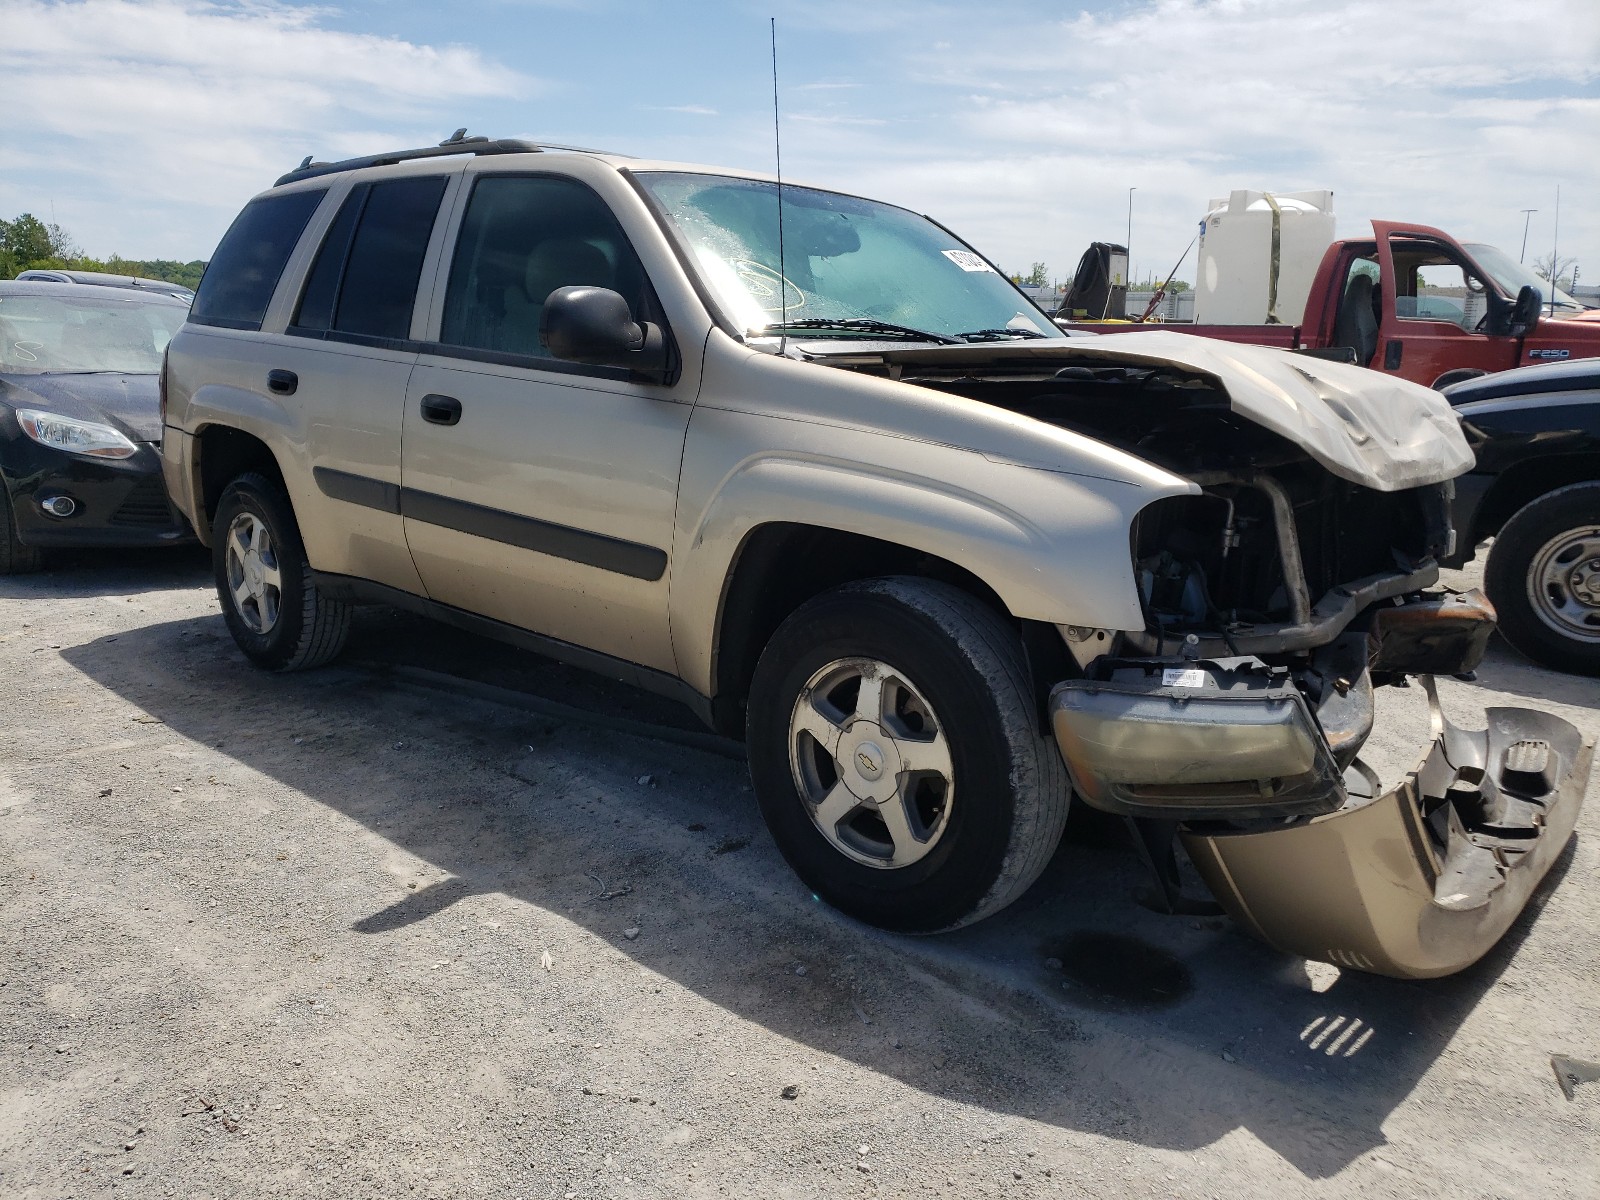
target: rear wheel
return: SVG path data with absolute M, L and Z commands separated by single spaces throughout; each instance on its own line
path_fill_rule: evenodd
M 1011 627 L 983 603 L 948 585 L 915 578 L 890 578 L 848 585 L 807 602 L 781 625 L 761 657 L 752 686 L 748 728 L 750 769 L 764 817 L 782 853 L 816 895 L 852 916 L 888 929 L 929 934 L 978 921 L 1017 899 L 1043 870 L 1061 837 L 1070 793 L 1055 745 L 1040 736 L 1019 640 Z
M 15 521 L 4 487 L 0 485 L 0 510 L 4 511 L 0 518 L 0 575 L 22 574 L 37 571 L 42 564 L 42 554 L 38 548 L 25 546 L 18 539 Z
M 1499 530 L 1485 570 L 1485 588 L 1497 611 L 1500 631 L 1517 650 L 1535 661 L 1558 670 L 1600 676 L 1600 482 L 1585 482 L 1557 489 L 1525 505 Z
M 232 482 L 220 498 L 212 529 L 213 563 L 219 598 L 228 628 L 244 653 L 257 665 L 272 670 L 301 670 L 323 665 L 342 651 L 349 629 L 349 605 L 325 597 L 315 587 L 290 502 L 279 486 L 261 474 L 249 473 Z

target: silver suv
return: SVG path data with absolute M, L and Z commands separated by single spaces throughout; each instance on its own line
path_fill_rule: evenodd
M 1441 727 L 1418 772 L 1385 792 L 1356 756 L 1374 720 L 1373 687 L 1476 664 L 1494 620 L 1481 596 L 1426 592 L 1449 545 L 1448 481 L 1473 461 L 1447 405 L 1437 394 L 1344 364 L 1164 332 L 1069 340 L 981 254 L 933 221 L 887 204 L 739 172 L 460 135 L 436 147 L 298 168 L 248 204 L 219 245 L 164 370 L 166 483 L 210 546 L 226 621 L 247 657 L 270 670 L 315 667 L 340 652 L 356 602 L 398 604 L 678 698 L 717 729 L 746 739 L 759 802 L 778 847 L 812 890 L 844 911 L 891 929 L 932 933 L 980 919 L 1020 896 L 1053 854 L 1072 796 L 1133 821 L 1170 891 L 1176 835 L 1217 896 L 1251 932 L 1290 950 L 1392 975 L 1441 975 L 1478 958 L 1506 928 L 1573 829 L 1591 754 L 1572 727 L 1538 712 L 1499 710 L 1487 735 Z

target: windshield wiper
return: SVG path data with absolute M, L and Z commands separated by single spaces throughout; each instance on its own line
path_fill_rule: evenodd
M 770 324 L 763 327 L 763 332 L 800 329 L 805 330 L 832 330 L 860 332 L 911 340 L 925 341 L 949 345 L 961 344 L 961 338 L 926 331 L 869 318 L 843 319 L 814 318 Z
M 967 331 L 955 336 L 967 342 L 989 341 L 1018 338 L 1026 340 L 1043 338 L 1047 336 L 1037 330 L 1012 327 L 1003 327 Z

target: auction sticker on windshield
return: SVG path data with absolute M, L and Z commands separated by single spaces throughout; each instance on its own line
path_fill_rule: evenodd
M 944 256 L 966 272 L 992 272 L 993 268 L 979 255 L 970 251 L 948 249 L 941 252 Z

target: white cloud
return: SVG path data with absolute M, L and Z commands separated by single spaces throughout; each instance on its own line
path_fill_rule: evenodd
M 1089 241 L 1124 236 L 1130 187 L 1135 185 L 1133 251 L 1141 269 L 1166 271 L 1186 244 L 1208 199 L 1236 188 L 1333 188 L 1342 232 L 1354 233 L 1375 215 L 1439 225 L 1467 239 L 1520 243 L 1524 208 L 1536 207 L 1529 244 L 1548 250 L 1555 184 L 1563 185 L 1562 246 L 1600 277 L 1600 0 L 1120 0 L 1044 7 L 1033 0 L 991 0 L 983 6 L 927 0 L 810 0 L 803 28 L 779 24 L 785 159 L 785 175 L 891 200 L 939 217 L 1011 268 L 1043 259 L 1065 276 Z M 564 0 L 530 19 L 540 39 L 512 37 L 510 18 L 538 0 L 510 0 L 456 26 L 479 45 L 442 47 L 335 28 L 335 13 L 282 0 L 0 0 L 0 103 L 9 133 L 0 143 L 0 216 L 56 202 L 56 218 L 94 253 L 203 255 L 242 201 L 309 151 L 326 158 L 435 141 L 462 123 L 484 131 L 527 128 L 552 140 L 611 146 L 639 154 L 771 169 L 772 121 L 764 57 L 743 77 L 731 65 L 766 42 L 766 20 L 742 1 L 685 7 L 671 28 L 707 60 L 666 62 L 643 23 L 618 13 L 656 11 L 643 0 L 609 0 L 601 16 Z M 499 66 L 493 56 L 525 41 L 572 76 L 558 88 Z M 576 66 L 572 48 L 603 35 L 605 70 Z M 694 96 L 696 103 L 660 105 L 663 97 Z
M 1063 277 L 1090 241 L 1125 236 L 1129 186 L 1135 186 L 1133 247 L 1141 271 L 1165 273 L 1188 241 L 1208 199 L 1238 188 L 1333 188 L 1342 234 L 1357 234 L 1373 216 L 1437 224 L 1464 238 L 1512 244 L 1521 238 L 1523 208 L 1537 207 L 1533 241 L 1549 245 L 1555 185 L 1563 185 L 1562 246 L 1600 270 L 1600 15 L 1596 0 L 1404 0 L 1143 0 L 1064 17 L 1036 17 L 1024 6 L 1000 6 L 981 22 L 949 9 L 921 9 L 920 23 L 939 39 L 884 38 L 877 63 L 898 92 L 923 98 L 923 114 L 878 136 L 840 137 L 837 121 L 824 141 L 800 127 L 784 148 L 798 170 L 934 213 L 1013 268 L 1043 257 Z M 845 24 L 852 6 L 825 3 L 812 19 Z M 857 101 L 846 94 L 829 111 L 846 117 Z
M 454 127 L 455 106 L 529 94 L 541 86 L 463 46 L 437 48 L 382 36 L 326 29 L 319 10 L 278 3 L 224 3 L 202 0 L 82 0 L 70 3 L 6 0 L 0 59 L 0 105 L 12 134 L 1 143 L 0 210 L 11 216 L 48 188 L 59 220 L 90 253 L 153 257 L 205 254 L 244 200 L 311 151 L 321 158 L 437 139 Z

